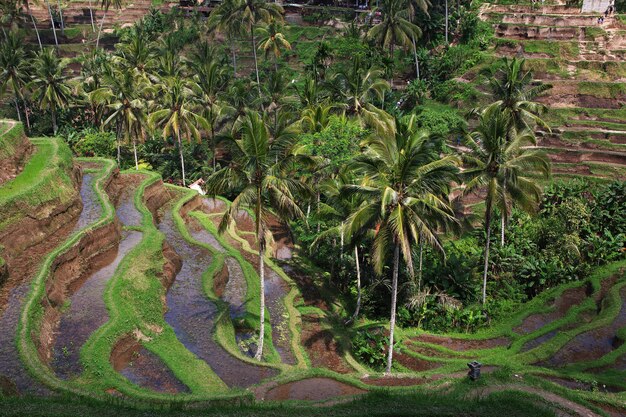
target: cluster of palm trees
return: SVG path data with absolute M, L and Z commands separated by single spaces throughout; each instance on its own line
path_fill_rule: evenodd
M 211 145 L 213 173 L 206 181 L 208 194 L 235 196 L 220 225 L 222 233 L 244 208 L 253 211 L 259 250 L 260 301 L 260 334 L 256 359 L 262 359 L 265 328 L 264 279 L 264 256 L 269 237 L 269 216 L 276 215 L 282 219 L 307 218 L 310 205 L 317 205 L 317 215 L 332 215 L 337 226 L 319 233 L 340 235 L 341 254 L 346 246 L 354 248 L 359 296 L 351 322 L 357 319 L 361 301 L 359 251 L 369 249 L 371 267 L 382 275 L 390 264 L 392 283 L 387 373 L 391 371 L 398 287 L 401 265 L 414 277 L 414 247 L 428 245 L 442 252 L 441 235 L 458 222 L 450 200 L 454 190 L 486 190 L 484 279 L 482 299 L 485 303 L 492 215 L 501 214 L 503 231 L 513 205 L 532 212 L 539 202 L 540 190 L 535 177 L 550 170 L 546 156 L 532 147 L 534 140 L 532 129 L 541 122 L 542 107 L 533 100 L 544 88 L 533 86 L 531 73 L 524 71 L 522 60 L 504 61 L 501 72 L 493 75 L 494 103 L 474 111 L 464 142 L 453 154 L 441 154 L 440 139 L 419 128 L 414 115 L 391 115 L 384 106 L 385 93 L 391 89 L 382 71 L 357 54 L 350 64 L 306 75 L 304 80 L 288 80 L 275 61 L 283 50 L 291 47 L 281 32 L 282 9 L 279 5 L 259 0 L 225 0 L 209 17 L 209 28 L 226 36 L 232 57 L 232 72 L 228 70 L 226 54 L 206 41 L 183 54 L 169 34 L 153 39 L 138 23 L 110 54 L 97 49 L 83 57 L 80 76 L 70 80 L 65 69 L 69 61 L 59 58 L 53 49 L 41 49 L 29 58 L 19 37 L 9 33 L 0 46 L 0 93 L 12 90 L 18 115 L 24 114 L 27 120 L 31 106 L 50 113 L 56 135 L 58 111 L 71 106 L 82 108 L 96 126 L 116 132 L 119 161 L 122 142 L 132 145 L 136 168 L 139 164 L 137 145 L 155 132 L 176 142 L 179 151 L 183 185 L 186 181 L 184 141 L 206 141 Z M 313 158 L 299 143 L 300 134 L 324 131 L 332 115 L 357 120 L 370 134 L 361 144 L 361 153 L 340 169 L 326 169 L 324 158 Z M 409 4 L 399 0 L 387 0 L 383 3 L 383 20 L 365 35 L 393 51 L 394 45 L 412 46 L 420 33 L 402 7 Z M 254 61 L 253 77 L 242 77 L 234 40 L 247 33 Z M 261 75 L 256 50 L 264 50 L 274 69 Z M 426 8 L 425 3 L 411 2 L 410 7 Z

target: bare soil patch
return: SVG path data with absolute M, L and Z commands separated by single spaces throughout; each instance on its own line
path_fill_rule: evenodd
M 312 366 L 327 368 L 339 373 L 348 373 L 354 370 L 348 365 L 343 356 L 344 353 L 342 348 L 330 330 L 324 329 L 320 326 L 319 318 L 311 316 L 302 316 L 301 342 L 307 351 Z
M 467 339 L 455 339 L 448 337 L 429 335 L 424 334 L 410 340 L 417 342 L 422 342 L 440 345 L 453 350 L 462 351 L 483 349 L 487 349 L 496 347 L 507 346 L 511 343 L 508 337 L 501 337 L 490 339 L 477 340 Z
M 297 400 L 320 401 L 338 397 L 356 395 L 365 393 L 366 391 L 356 387 L 328 378 L 310 378 L 281 385 L 280 385 L 269 390 L 264 399 L 272 401 L 289 400 Z

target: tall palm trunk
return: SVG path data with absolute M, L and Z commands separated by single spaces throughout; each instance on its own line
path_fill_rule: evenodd
M 181 163 L 182 177 L 183 187 L 186 186 L 185 169 L 182 143 L 180 133 L 180 129 L 177 129 L 177 139 L 179 147 L 179 152 Z
M 89 0 L 89 7 L 91 24 L 92 28 L 92 32 L 95 32 L 94 14 L 93 11 L 92 0 Z
M 389 344 L 387 362 L 385 373 L 390 373 L 391 371 L 393 359 L 394 331 L 395 329 L 396 313 L 397 294 L 398 284 L 399 262 L 399 244 L 396 244 L 394 250 L 394 259 L 392 283 L 392 290 L 391 309 L 389 335 Z
M 14 102 L 18 119 L 19 122 L 23 121 L 22 120 L 20 110 L 19 108 L 17 94 L 15 98 L 14 97 Z
M 103 17 L 102 18 L 100 23 L 98 32 L 97 37 L 96 46 L 96 50 L 99 46 L 99 42 L 101 35 L 104 23 L 104 22 L 106 18 L 107 9 L 104 9 Z
M 59 15 L 61 22 L 61 31 L 62 35 L 66 34 L 64 32 L 65 27 L 64 22 L 60 0 L 57 0 Z
M 414 58 L 416 69 L 416 79 L 419 80 L 420 78 L 420 69 L 419 62 L 416 49 L 416 41 L 414 35 L 412 35 L 412 42 Z
M 120 147 L 121 149 L 120 140 L 120 124 L 118 119 L 116 122 L 116 135 L 117 155 L 117 159 L 118 167 L 120 167 L 121 163 L 121 152 Z
M 236 55 L 234 39 L 233 40 L 232 36 L 229 36 L 230 42 L 230 47 L 232 55 L 232 61 L 233 65 L 234 77 L 237 78 L 237 66 Z
M 136 139 L 137 138 L 133 137 L 133 142 L 134 160 L 135 160 L 136 170 L 138 170 L 138 159 L 137 154 Z
M 419 263 L 418 284 L 418 291 L 421 291 L 422 280 L 423 274 L 423 237 L 421 233 L 420 232 L 419 239 Z
M 504 246 L 505 244 L 505 215 L 506 214 L 502 213 L 501 218 L 501 246 Z
M 53 134 L 56 136 L 58 129 L 56 115 L 56 111 L 54 107 L 52 107 L 51 112 L 52 116 L 53 130 Z
M 55 24 L 49 0 L 46 0 L 46 2 L 50 17 L 51 21 L 52 31 L 53 29 L 53 34 L 55 42 L 55 45 L 58 51 L 59 44 L 58 43 L 58 39 L 57 37 Z
M 261 95 L 260 82 L 258 66 L 258 62 L 256 48 L 256 43 L 255 38 L 254 29 L 255 28 L 251 27 L 251 45 L 252 47 L 255 66 L 255 70 L 257 86 L 258 93 L 260 99 Z
M 484 265 L 483 278 L 482 301 L 483 306 L 486 301 L 486 288 L 487 282 L 488 264 L 490 245 L 490 234 L 491 212 L 491 204 L 487 204 L 485 218 L 486 240 L 485 246 Z
M 39 31 L 35 20 L 33 15 L 30 11 L 30 9 L 29 8 L 29 12 L 33 26 L 34 30 L 35 30 L 38 42 L 38 44 L 40 48 L 40 50 L 44 50 L 43 49 L 42 43 Z
M 260 288 L 260 315 L 259 313 L 260 321 L 259 337 L 258 341 L 257 350 L 254 358 L 260 361 L 262 357 L 264 341 L 265 315 L 265 311 L 264 274 L 265 276 L 264 267 L 264 245 L 257 235 L 257 240 L 259 240 L 259 266 Z
M 357 300 L 356 307 L 355 311 L 352 316 L 345 324 L 347 325 L 355 321 L 358 317 L 360 310 L 362 296 L 361 285 L 360 264 L 359 260 L 359 256 L 358 245 L 355 245 L 354 251 L 356 268 L 357 282 Z
M 448 4 L 448 0 L 446 0 L 445 3 L 445 36 L 446 44 L 450 43 L 449 42 L 449 34 L 448 36 L 449 28 L 449 15 Z

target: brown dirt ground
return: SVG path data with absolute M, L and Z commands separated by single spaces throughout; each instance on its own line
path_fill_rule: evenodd
M 510 341 L 507 337 L 500 337 L 491 339 L 477 340 L 454 339 L 452 338 L 433 335 L 428 335 L 424 334 L 412 339 L 413 341 L 437 344 L 450 349 L 460 351 L 483 349 L 487 349 L 500 346 L 505 346 L 509 345 Z
M 343 358 L 343 350 L 335 338 L 330 330 L 324 329 L 320 326 L 319 318 L 311 316 L 302 316 L 301 342 L 307 351 L 312 366 L 327 368 L 339 373 L 348 373 L 354 371 Z

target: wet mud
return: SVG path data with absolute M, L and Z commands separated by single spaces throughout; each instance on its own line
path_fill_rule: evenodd
M 320 401 L 338 397 L 356 395 L 365 393 L 366 391 L 356 387 L 328 378 L 311 378 L 292 382 L 275 387 L 269 390 L 265 396 L 265 400 L 275 401 L 286 400 L 297 400 Z

